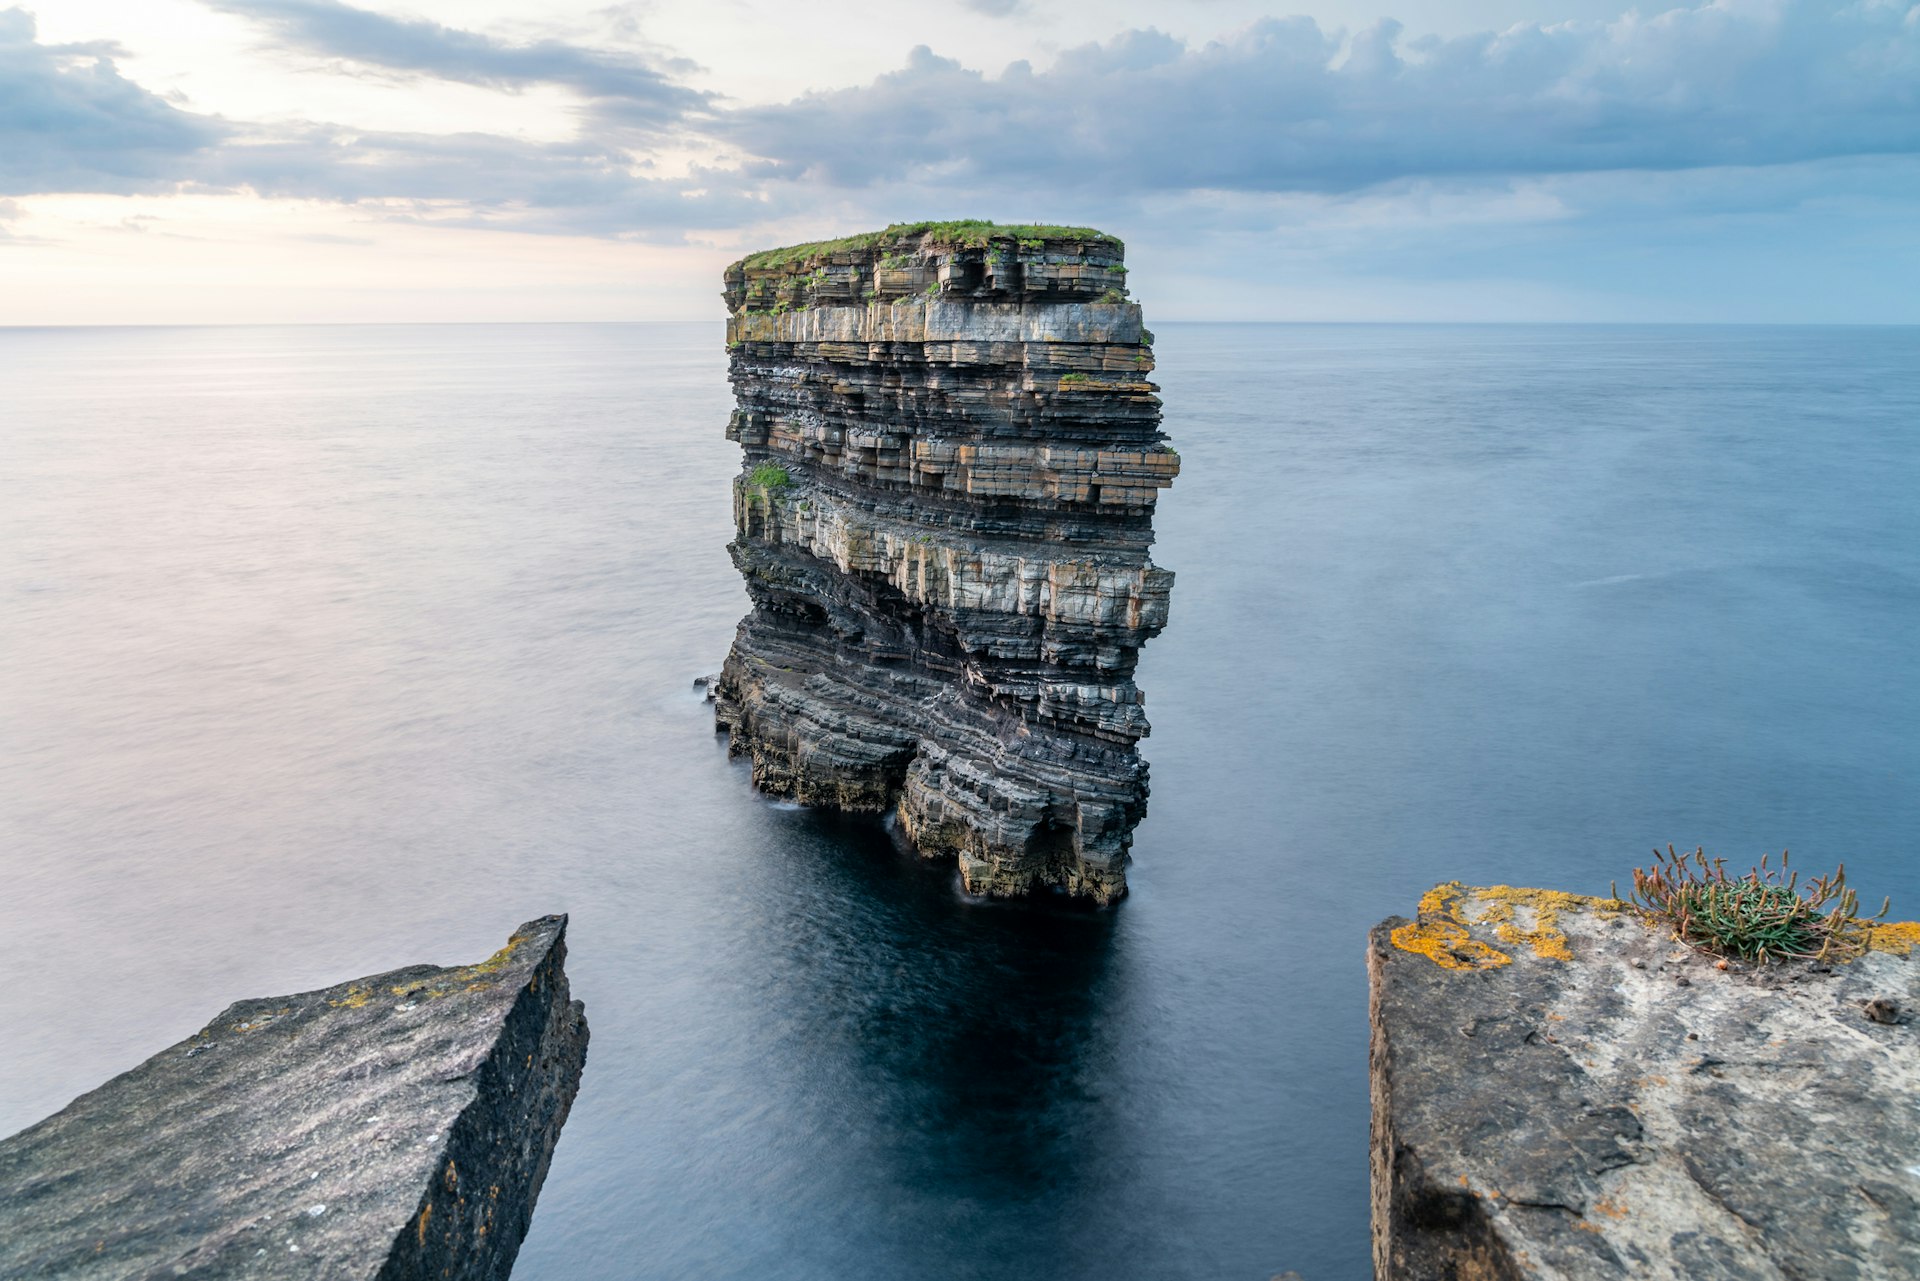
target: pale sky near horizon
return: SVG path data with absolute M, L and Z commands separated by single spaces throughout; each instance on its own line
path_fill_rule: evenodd
M 1920 3 L 1734 0 L 1631 11 L 1615 0 L 1197 0 L 1185 4 L 1016 0 L 778 4 L 754 0 L 466 0 L 32 0 L 0 11 L 0 324 L 429 320 L 716 319 L 719 269 L 743 250 L 926 217 L 1091 223 L 1125 237 L 1138 293 L 1155 319 L 1495 320 L 1920 322 Z

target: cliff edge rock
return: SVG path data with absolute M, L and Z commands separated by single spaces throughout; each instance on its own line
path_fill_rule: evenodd
M 1370 936 L 1373 1221 L 1376 1277 L 1412 1281 L 1536 1278 L 1767 1281 L 1920 1277 L 1920 1032 L 1907 1012 L 1920 1007 L 1920 924 L 1878 925 L 1869 952 L 1851 962 L 1726 966 L 1673 940 L 1668 929 L 1623 902 L 1538 890 L 1447 884 L 1425 896 L 1417 920 L 1389 919 Z
M 738 402 L 727 432 L 746 454 L 733 492 L 737 534 L 731 549 L 753 602 L 714 690 L 717 720 L 764 790 L 810 804 L 898 814 L 904 832 L 924 855 L 954 857 L 973 892 L 1009 896 L 1049 886 L 1102 903 L 1122 896 L 1132 830 L 1146 811 L 1147 769 L 1135 745 L 1149 730 L 1134 672 L 1140 647 L 1165 625 L 1173 576 L 1149 560 L 1154 500 L 1180 467 L 1161 432 L 1150 339 L 1128 294 L 1121 242 L 1089 229 L 920 224 L 748 256 L 726 272 L 730 377 Z
M 0 1144 L 0 1276 L 98 1280 L 157 1277 L 501 1281 L 509 1275 L 582 1072 L 588 1037 L 581 1004 L 570 997 L 564 966 L 565 916 L 530 921 L 487 962 L 454 968 L 413 966 L 313 992 L 237 1002 L 195 1034 Z

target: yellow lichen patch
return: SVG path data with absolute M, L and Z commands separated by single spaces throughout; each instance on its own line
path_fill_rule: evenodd
M 520 946 L 527 941 L 530 935 L 514 934 L 506 945 L 485 961 L 473 965 L 450 968 L 427 978 L 414 980 L 388 988 L 393 996 L 418 1001 L 436 1000 L 451 995 L 455 990 L 478 991 L 487 987 L 492 976 L 505 969 Z M 355 1003 L 364 1004 L 365 998 Z
M 1472 892 L 1479 899 L 1490 902 L 1490 907 L 1477 919 L 1482 923 L 1497 923 L 1495 933 L 1501 941 L 1513 944 L 1527 943 L 1542 958 L 1565 962 L 1573 959 L 1566 936 L 1557 926 L 1561 911 L 1581 911 L 1609 901 L 1563 892 L 1501 885 L 1476 889 Z M 1521 929 L 1514 921 L 1515 907 L 1525 907 L 1533 913 L 1533 929 Z
M 1601 1217 L 1618 1221 L 1629 1216 L 1629 1206 L 1623 1201 L 1612 1197 L 1601 1196 L 1589 1208 L 1588 1215 L 1571 1225 L 1577 1229 L 1600 1234 L 1605 1226 L 1586 1220 L 1592 1217 Z
M 329 1005 L 338 1008 L 362 1008 L 372 1000 L 373 992 L 363 984 L 353 984 L 340 999 L 330 1000 Z
M 1592 1212 L 1617 1220 L 1627 1217 L 1629 1213 L 1628 1206 L 1622 1202 L 1611 1197 L 1603 1196 L 1596 1200 L 1590 1208 Z
M 1442 968 L 1451 970 L 1488 969 L 1510 964 L 1511 957 L 1472 937 L 1459 905 L 1465 890 L 1458 881 L 1437 885 L 1420 899 L 1417 922 L 1395 928 L 1389 935 L 1393 945 L 1403 951 L 1426 956 Z
M 505 969 L 520 946 L 529 939 L 527 935 L 516 934 L 511 936 L 506 945 L 485 961 L 469 966 L 461 967 L 448 971 L 448 979 L 455 982 L 464 979 L 478 979 L 498 973 Z
M 1869 950 L 1905 956 L 1910 955 L 1915 947 L 1920 945 L 1920 922 L 1906 921 L 1875 924 L 1868 928 L 1866 944 Z
M 432 1212 L 432 1205 L 429 1201 L 423 1207 L 417 1221 L 417 1238 L 420 1245 L 424 1247 L 428 1230 L 428 1226 Z

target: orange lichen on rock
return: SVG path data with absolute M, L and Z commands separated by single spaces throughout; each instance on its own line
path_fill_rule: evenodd
M 1468 887 L 1450 881 L 1429 891 L 1420 902 L 1417 922 L 1395 928 L 1389 937 L 1400 950 L 1422 954 L 1447 969 L 1488 969 L 1511 963 L 1511 956 L 1471 936 L 1470 925 L 1492 925 L 1494 936 L 1503 943 L 1529 945 L 1537 957 L 1565 963 L 1574 959 L 1566 934 L 1559 926 L 1562 912 L 1591 911 L 1604 920 L 1632 910 L 1631 905 L 1616 899 L 1513 886 Z M 1471 899 L 1483 907 L 1470 921 L 1464 905 Z M 1532 914 L 1530 927 L 1517 918 L 1517 908 Z
M 1868 950 L 1905 956 L 1910 955 L 1915 947 L 1920 945 L 1920 922 L 1906 921 L 1881 923 L 1868 926 L 1866 944 Z
M 1499 885 L 1474 889 L 1475 898 L 1492 901 L 1492 905 L 1477 918 L 1479 923 L 1496 923 L 1495 936 L 1510 944 L 1527 943 L 1541 958 L 1565 962 L 1573 959 L 1566 936 L 1557 926 L 1561 911 L 1603 907 L 1612 902 L 1564 892 Z M 1533 929 L 1524 929 L 1514 922 L 1515 907 L 1525 907 L 1533 913 Z
M 1425 956 L 1443 968 L 1452 970 L 1489 969 L 1510 964 L 1512 958 L 1487 944 L 1472 938 L 1459 902 L 1467 891 L 1458 881 L 1437 885 L 1421 898 L 1416 922 L 1397 927 L 1390 932 L 1391 942 L 1400 950 Z

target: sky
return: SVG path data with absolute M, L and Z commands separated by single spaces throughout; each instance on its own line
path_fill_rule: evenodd
M 808 0 L 31 0 L 0 10 L 0 324 L 79 324 L 718 319 L 720 270 L 744 251 L 915 220 L 967 217 L 1095 225 L 1126 240 L 1132 281 L 1152 320 L 1577 321 L 1920 323 L 1920 2 L 1747 0 L 1629 10 L 1615 0 L 1197 0 Z

